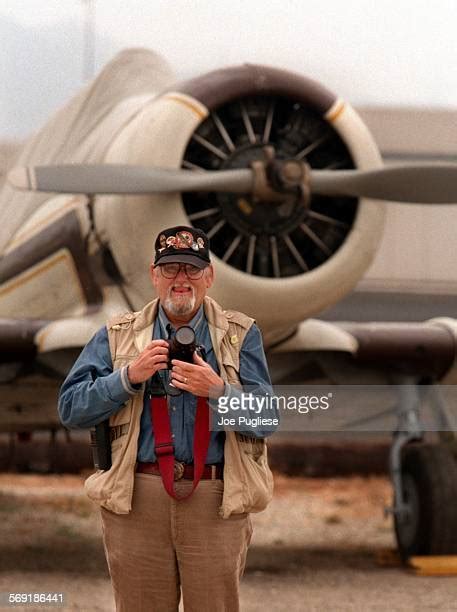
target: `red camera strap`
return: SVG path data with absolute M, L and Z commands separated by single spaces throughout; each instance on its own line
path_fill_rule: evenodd
M 151 417 L 155 439 L 155 452 L 164 486 L 168 494 L 175 499 L 182 500 L 190 497 L 200 481 L 204 468 L 210 439 L 209 418 L 209 406 L 206 398 L 198 397 L 194 431 L 193 447 L 194 465 L 194 476 L 192 489 L 184 496 L 177 496 L 174 489 L 174 468 L 175 462 L 174 449 L 166 396 L 150 398 L 150 407 Z

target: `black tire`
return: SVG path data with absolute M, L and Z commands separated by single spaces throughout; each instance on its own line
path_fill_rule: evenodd
M 442 445 L 431 445 L 413 444 L 402 449 L 402 476 L 404 501 L 411 507 L 411 515 L 405 519 L 395 516 L 395 530 L 398 548 L 401 555 L 405 559 L 413 555 L 457 554 L 457 462 L 448 448 Z

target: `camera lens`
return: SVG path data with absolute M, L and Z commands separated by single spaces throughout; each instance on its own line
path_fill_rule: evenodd
M 175 338 L 177 343 L 181 345 L 187 346 L 193 344 L 195 341 L 195 335 L 194 331 L 191 327 L 187 326 L 182 326 L 176 331 Z

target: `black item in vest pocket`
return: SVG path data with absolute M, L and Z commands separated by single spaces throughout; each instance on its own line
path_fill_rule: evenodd
M 95 428 L 90 430 L 92 455 L 95 468 L 101 470 L 109 470 L 111 467 L 111 445 L 110 432 L 109 419 L 107 419 L 95 426 Z

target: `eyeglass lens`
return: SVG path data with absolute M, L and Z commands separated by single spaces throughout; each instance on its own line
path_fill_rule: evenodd
M 185 273 L 189 278 L 193 279 L 197 279 L 201 277 L 203 273 L 203 269 L 198 268 L 198 267 L 191 264 L 170 263 L 168 264 L 164 264 L 160 266 L 161 270 L 163 274 L 166 278 L 174 278 L 179 274 L 180 269 L 184 269 Z

